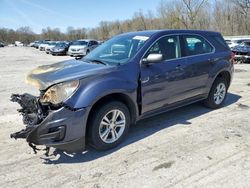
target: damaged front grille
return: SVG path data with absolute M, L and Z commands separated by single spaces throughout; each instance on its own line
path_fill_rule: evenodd
M 39 98 L 31 95 L 29 94 L 25 94 L 21 95 L 17 94 L 13 94 L 11 97 L 11 101 L 13 102 L 17 102 L 21 107 L 22 108 L 17 110 L 23 117 L 23 122 L 24 124 L 29 126 L 33 126 L 40 123 L 44 118 L 48 114 L 44 114 L 43 111 L 43 110 L 38 100 L 39 100 Z
M 36 147 L 37 144 L 40 145 L 37 141 L 35 137 L 35 140 L 32 134 L 36 131 L 37 125 L 41 124 L 49 114 L 50 112 L 58 109 L 62 107 L 63 106 L 62 104 L 54 105 L 53 105 L 49 103 L 42 103 L 41 104 L 40 99 L 43 94 L 41 90 L 41 94 L 40 97 L 36 97 L 32 95 L 26 93 L 21 95 L 17 94 L 12 94 L 10 100 L 13 102 L 17 102 L 21 107 L 21 108 L 17 110 L 22 116 L 23 118 L 23 122 L 26 126 L 25 128 L 20 131 L 14 133 L 9 136 L 12 138 L 17 139 L 22 138 L 26 139 L 30 147 L 33 149 L 34 153 L 37 153 L 38 150 L 42 150 Z M 48 155 L 49 150 L 49 146 L 44 149 L 46 151 L 45 155 Z M 62 132 L 65 131 L 64 129 L 63 131 L 63 126 L 59 127 L 56 128 L 61 128 Z M 61 132 L 58 132 L 58 135 L 61 136 L 60 134 Z M 52 132 L 56 134 L 56 131 Z M 48 134 L 51 132 L 47 132 Z
M 39 98 L 26 93 L 26 94 L 21 95 L 17 94 L 12 94 L 10 100 L 13 102 L 17 102 L 21 107 L 22 108 L 17 110 L 23 117 L 23 122 L 26 126 L 26 128 L 19 131 L 10 135 L 10 137 L 15 139 L 22 138 L 27 138 L 30 133 L 33 129 L 34 126 L 42 122 L 43 120 L 48 114 L 43 112 L 45 111 L 42 106 L 39 102 Z M 36 154 L 39 149 L 33 144 L 34 143 L 28 142 L 29 146 L 33 149 L 34 153 Z M 48 147 L 45 148 L 46 152 L 45 155 L 48 155 L 49 151 Z

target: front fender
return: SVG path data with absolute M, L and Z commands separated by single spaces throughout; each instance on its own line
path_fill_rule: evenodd
M 121 93 L 126 95 L 135 103 L 136 103 L 137 93 L 136 95 L 138 84 L 138 83 L 134 81 L 127 79 L 125 79 L 116 75 L 111 77 L 110 78 L 110 74 L 107 78 L 107 76 L 97 78 L 85 79 L 81 80 L 80 88 L 77 91 L 70 99 L 65 102 L 67 105 L 71 107 L 76 109 L 91 106 L 97 101 L 103 97 L 107 95 L 117 93 Z

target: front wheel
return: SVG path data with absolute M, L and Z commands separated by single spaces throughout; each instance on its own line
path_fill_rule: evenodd
M 217 78 L 213 84 L 208 97 L 204 102 L 205 106 L 206 106 L 213 109 L 219 108 L 222 104 L 226 98 L 228 87 L 228 85 L 225 79 L 221 78 Z
M 130 114 L 128 108 L 123 103 L 119 102 L 111 102 L 104 105 L 99 108 L 92 114 L 91 115 L 90 121 L 88 125 L 88 136 L 89 144 L 98 150 L 105 150 L 113 148 L 120 144 L 126 135 L 128 131 L 130 123 Z

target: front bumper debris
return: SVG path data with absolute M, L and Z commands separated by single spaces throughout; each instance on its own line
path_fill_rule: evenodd
M 48 154 L 49 148 L 52 147 L 67 151 L 74 151 L 83 150 L 85 146 L 85 126 L 87 120 L 84 115 L 87 111 L 87 108 L 77 109 L 71 109 L 65 105 L 61 105 L 56 107 L 48 104 L 41 104 L 38 97 L 33 96 L 29 94 L 17 95 L 19 94 L 14 94 L 10 97 L 12 102 L 17 102 L 22 108 L 17 110 L 23 117 L 23 122 L 26 126 L 25 129 L 17 132 L 10 135 L 11 138 L 17 139 L 21 138 L 26 139 L 29 145 L 33 149 L 35 153 L 39 150 L 36 145 L 46 145 L 46 154 Z

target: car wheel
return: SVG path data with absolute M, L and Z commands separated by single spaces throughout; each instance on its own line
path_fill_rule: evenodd
M 130 114 L 128 109 L 123 103 L 119 102 L 111 102 L 104 105 L 102 106 L 95 111 L 92 115 L 90 119 L 90 121 L 88 125 L 88 139 L 90 146 L 91 146 L 98 150 L 105 150 L 113 148 L 117 146 L 123 140 L 127 133 L 129 128 L 130 122 Z
M 204 102 L 205 105 L 210 108 L 214 109 L 218 108 L 222 105 L 225 100 L 227 95 L 228 85 L 228 84 L 226 80 L 222 78 L 217 78 L 213 84 L 208 97 Z

